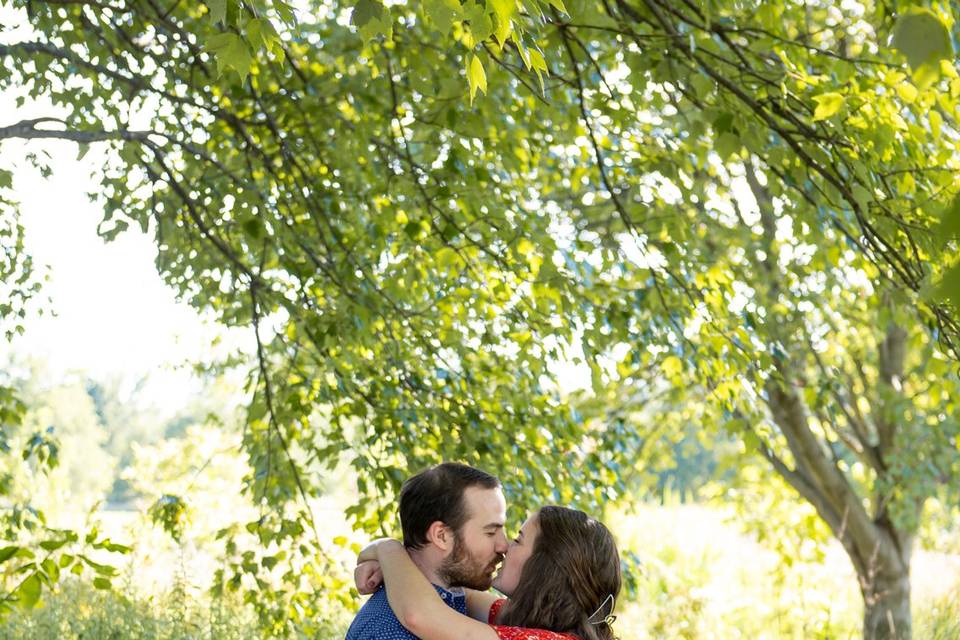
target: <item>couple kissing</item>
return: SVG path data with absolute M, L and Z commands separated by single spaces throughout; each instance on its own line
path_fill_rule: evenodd
M 620 558 L 611 532 L 600 522 L 575 509 L 546 505 L 531 513 L 511 541 L 506 535 L 506 502 L 499 479 L 483 471 L 459 463 L 442 463 L 407 479 L 400 492 L 399 509 L 403 540 L 379 539 L 361 551 L 354 577 L 360 594 L 373 594 L 360 610 L 347 632 L 346 640 L 588 640 L 613 640 L 613 609 L 621 584 Z M 491 586 L 504 597 L 490 592 Z

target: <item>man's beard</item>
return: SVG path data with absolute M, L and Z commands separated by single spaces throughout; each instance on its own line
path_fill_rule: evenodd
M 454 532 L 454 547 L 452 553 L 443 562 L 438 572 L 440 577 L 449 585 L 485 591 L 491 587 L 493 573 L 496 567 L 503 559 L 503 554 L 497 554 L 493 561 L 489 563 L 484 563 L 468 551 L 459 533 Z

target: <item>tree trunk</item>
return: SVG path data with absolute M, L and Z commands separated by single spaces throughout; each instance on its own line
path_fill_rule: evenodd
M 904 482 L 903 473 L 890 470 L 889 462 L 896 454 L 899 423 L 895 412 L 886 411 L 884 396 L 903 398 L 901 386 L 904 377 L 908 332 L 893 321 L 887 323 L 885 335 L 878 345 L 877 398 L 870 398 L 871 386 L 865 381 L 859 394 L 847 383 L 847 394 L 835 394 L 834 398 L 846 417 L 847 431 L 831 420 L 819 418 L 824 435 L 811 430 L 811 410 L 799 388 L 805 386 L 803 361 L 784 356 L 777 361 L 776 372 L 765 383 L 766 401 L 772 420 L 778 427 L 794 460 L 793 469 L 767 444 L 761 441 L 760 451 L 778 473 L 812 505 L 845 549 L 857 573 L 864 603 L 863 640 L 910 640 L 912 632 L 910 604 L 910 563 L 914 535 L 898 528 L 891 519 L 889 501 L 894 498 L 879 487 L 896 486 Z M 746 167 L 745 178 L 759 208 L 763 231 L 764 253 L 759 265 L 769 277 L 770 287 L 766 294 L 767 303 L 774 306 L 780 297 L 782 273 L 777 261 L 776 227 L 777 219 L 772 196 L 757 176 L 758 171 L 751 161 Z M 835 447 L 838 437 L 849 443 L 848 448 L 876 473 L 872 514 L 867 510 L 864 499 L 849 474 L 842 469 Z M 868 398 L 870 419 L 876 432 L 876 440 L 871 433 L 870 423 L 861 417 L 858 402 Z M 911 506 L 916 520 L 922 512 L 923 499 L 918 499 Z M 821 362 L 820 369 L 825 377 L 829 375 Z M 885 293 L 884 304 L 893 305 Z M 790 338 L 782 338 L 781 343 L 789 344 Z M 775 327 L 770 335 L 778 336 Z
M 867 576 L 859 576 L 865 606 L 863 628 L 864 640 L 910 640 L 912 629 L 910 602 L 910 587 L 909 560 L 905 562 L 899 562 L 894 566 L 879 566 Z M 908 559 L 910 551 L 905 549 Z

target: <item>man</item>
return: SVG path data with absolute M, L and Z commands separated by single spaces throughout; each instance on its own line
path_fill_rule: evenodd
M 498 564 L 502 561 L 507 548 L 505 532 L 506 503 L 499 481 L 493 476 L 480 470 L 457 463 L 443 463 L 409 478 L 400 491 L 399 508 L 404 544 L 414 563 L 432 583 L 447 605 L 462 613 L 466 613 L 466 600 L 461 586 L 483 591 L 489 589 Z M 381 586 L 362 607 L 347 632 L 346 640 L 417 640 L 398 621 L 388 603 L 385 589 Z

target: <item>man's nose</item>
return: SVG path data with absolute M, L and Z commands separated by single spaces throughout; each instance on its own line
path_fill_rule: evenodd
M 497 536 L 495 550 L 498 554 L 505 554 L 507 550 L 508 546 L 506 535 L 502 533 Z

